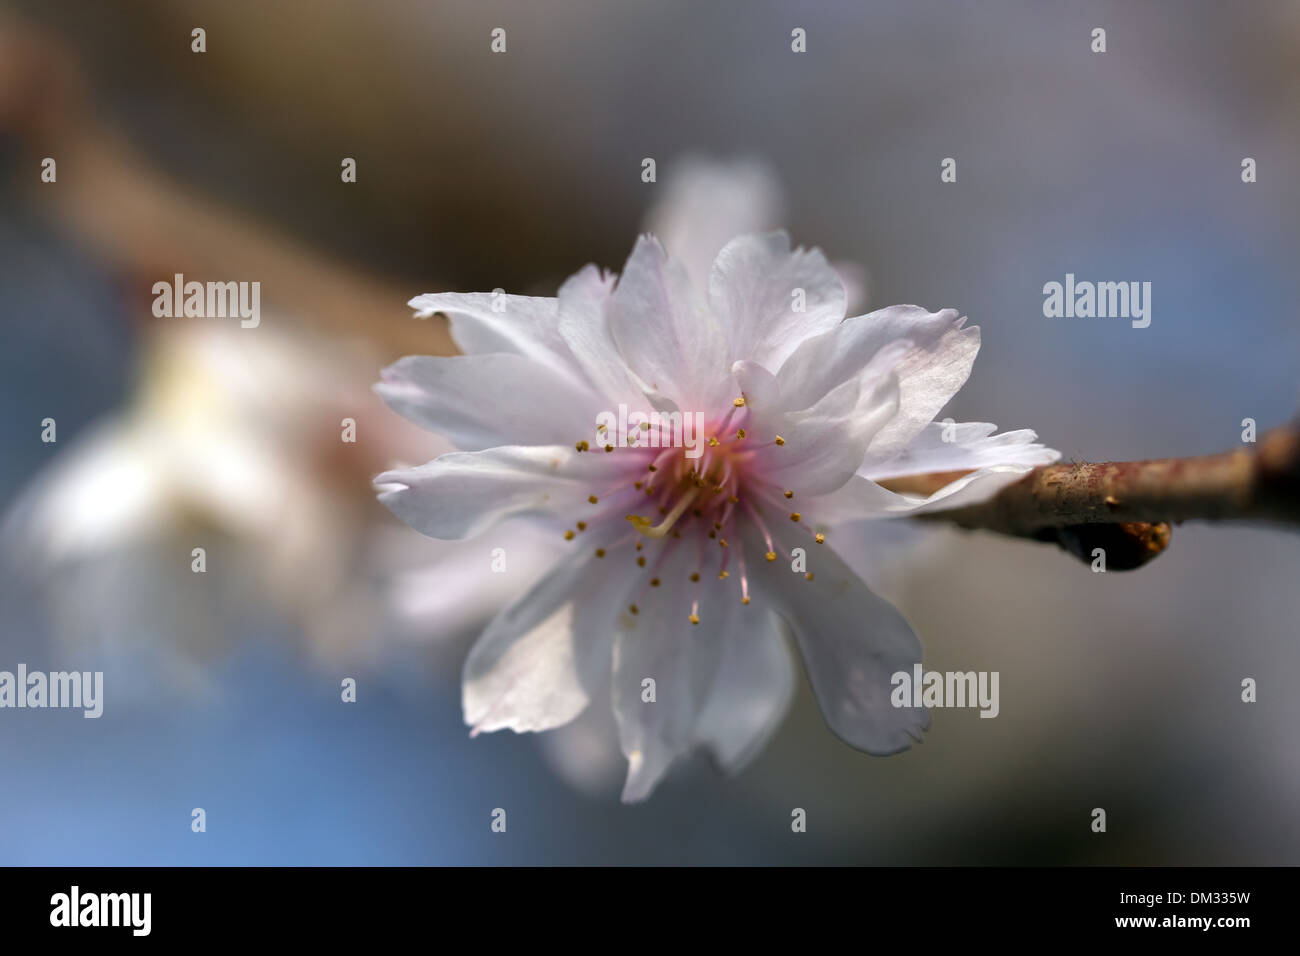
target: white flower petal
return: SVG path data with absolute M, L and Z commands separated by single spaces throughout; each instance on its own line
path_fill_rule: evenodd
M 754 605 L 742 606 L 733 586 L 721 601 L 715 601 L 703 608 L 704 618 L 701 627 L 708 625 L 721 645 L 721 660 L 696 730 L 696 740 L 710 748 L 722 768 L 731 773 L 738 772 L 763 749 L 787 711 L 795 690 L 795 670 L 781 625 L 772 611 Z M 714 621 L 721 614 L 725 621 Z
M 921 660 L 921 645 L 903 616 L 891 604 L 872 593 L 863 581 L 827 546 L 808 546 L 808 570 L 815 574 L 812 582 L 792 571 L 787 560 L 751 563 L 754 600 L 777 611 L 793 630 L 811 683 L 828 726 L 852 747 L 881 756 L 905 749 L 930 725 L 925 708 L 894 708 L 890 700 L 892 674 L 901 671 L 911 673 L 913 665 Z M 761 554 L 765 544 L 752 528 L 745 536 L 747 554 Z M 788 554 L 791 545 L 803 546 L 807 538 L 794 539 L 783 529 L 776 534 L 783 551 Z
M 708 285 L 710 305 L 730 337 L 730 358 L 749 360 L 775 371 L 804 339 L 833 329 L 845 317 L 846 293 L 839 276 L 818 249 L 791 251 L 789 237 L 784 231 L 760 235 L 739 236 L 727 244 L 717 256 Z M 795 311 L 796 295 L 801 296 L 803 311 Z
M 718 407 L 728 398 L 725 334 L 718 321 L 703 308 L 680 262 L 669 258 L 656 238 L 641 236 L 628 260 L 610 304 L 611 334 L 631 370 L 653 391 L 672 399 L 681 410 L 704 412 Z
M 558 326 L 559 332 L 575 361 L 595 391 L 606 398 L 610 408 L 619 402 L 624 402 L 637 409 L 644 392 L 628 368 L 614 341 L 610 327 L 609 308 L 617 278 L 592 265 L 588 265 L 565 282 L 558 292 L 559 311 Z
M 558 331 L 558 304 L 556 298 L 509 295 L 502 293 L 430 293 L 417 296 L 408 302 L 418 318 L 426 318 L 442 312 L 449 317 L 452 337 L 465 355 L 504 352 L 524 355 L 562 370 L 570 367 L 566 347 Z
M 899 305 L 846 320 L 831 331 L 804 341 L 780 369 L 777 377 L 791 407 L 807 407 L 845 380 L 858 376 L 871 357 L 891 343 L 907 339 L 913 344 L 909 352 L 894 367 L 899 379 L 900 405 L 897 415 L 873 438 L 872 448 L 880 454 L 890 454 L 917 434 L 965 383 L 979 346 L 979 327 L 964 327 L 965 319 L 952 309 L 931 313 L 917 306 Z
M 960 507 L 986 500 L 1035 468 L 1057 461 L 1061 453 L 1036 442 L 1036 434 L 1028 428 L 995 435 L 996 426 L 989 423 L 931 423 L 903 450 L 884 461 L 875 461 L 871 452 L 856 476 L 842 487 L 811 502 L 810 512 L 820 524 L 921 513 Z M 967 470 L 971 470 L 928 496 L 901 494 L 887 490 L 875 482 L 904 475 Z
M 434 538 L 461 538 L 475 535 L 505 516 L 530 511 L 578 513 L 588 506 L 585 498 L 624 483 L 633 472 L 640 472 L 635 463 L 621 456 L 592 452 L 579 453 L 571 446 L 502 446 L 482 451 L 449 453 L 419 467 L 389 471 L 374 478 L 380 501 L 409 526 Z
M 912 441 L 888 458 L 879 458 L 873 447 L 859 472 L 862 476 L 876 480 L 904 475 L 973 469 L 1004 465 L 1035 467 L 1052 463 L 1059 459 L 1060 453 L 1035 442 L 1038 437 L 1033 430 L 1023 429 L 996 434 L 996 424 L 975 422 L 946 424 L 932 421 Z
M 576 383 L 573 377 L 562 375 L 553 368 L 518 354 L 491 353 L 451 357 L 407 356 L 383 370 L 382 381 L 373 388 L 390 407 L 413 422 L 442 435 L 464 450 L 474 451 L 506 444 L 535 445 L 563 444 L 589 436 L 595 431 L 596 415 L 606 403 Z
M 464 669 L 462 702 L 465 720 L 475 733 L 509 728 L 517 732 L 540 731 L 563 725 L 578 716 L 607 681 L 611 660 L 615 600 L 621 600 L 620 589 L 600 587 L 608 573 L 601 559 L 566 560 L 496 618 L 472 648 Z
M 767 481 L 802 495 L 823 495 L 843 485 L 856 473 L 876 433 L 895 417 L 899 403 L 899 383 L 891 368 L 909 351 L 910 342 L 894 342 L 878 351 L 857 376 L 840 383 L 810 408 L 787 412 L 781 408 L 788 404 L 784 391 L 766 371 L 754 363 L 737 363 L 734 373 L 751 409 L 746 441 L 752 441 L 757 447 L 753 461 L 757 472 Z M 774 444 L 777 435 L 785 444 Z M 771 412 L 773 404 L 782 411 Z
M 629 763 L 623 798 L 626 803 L 646 799 L 676 758 L 695 747 L 697 726 L 721 659 L 720 635 L 710 626 L 690 624 L 691 595 L 698 589 L 686 582 L 695 560 L 695 547 L 671 546 L 672 550 L 654 572 L 663 582 L 662 586 L 647 588 L 645 594 L 633 598 L 640 612 L 635 616 L 625 611 L 619 617 L 614 652 L 612 702 L 619 727 L 620 743 Z M 655 681 L 655 701 L 642 700 L 644 679 Z

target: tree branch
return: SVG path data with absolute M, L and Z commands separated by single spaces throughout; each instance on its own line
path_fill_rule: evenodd
M 1125 462 L 1059 464 L 1038 468 L 984 503 L 920 516 L 927 520 L 948 521 L 961 527 L 1056 543 L 1085 562 L 1092 562 L 1095 547 L 1106 550 L 1106 568 L 1118 570 L 1136 568 L 1165 550 L 1170 538 L 1170 523 L 1188 520 L 1271 522 L 1300 526 L 1300 425 L 1300 420 L 1264 434 L 1256 444 L 1218 455 Z M 967 471 L 910 476 L 880 483 L 900 493 L 929 495 Z

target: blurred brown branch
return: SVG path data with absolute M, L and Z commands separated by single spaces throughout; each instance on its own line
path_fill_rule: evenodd
M 1094 548 L 1105 548 L 1108 570 L 1136 568 L 1162 552 L 1170 540 L 1170 523 L 1188 520 L 1267 522 L 1300 525 L 1300 420 L 1264 434 L 1257 444 L 1217 455 L 1124 462 L 1058 464 L 1038 468 L 985 503 L 924 515 L 927 520 L 947 521 L 970 530 L 987 530 L 1013 536 L 1054 542 L 1089 563 Z M 928 495 L 966 472 L 948 472 L 909 477 L 881 483 L 899 493 Z
M 30 189 L 40 198 L 37 207 L 48 211 L 110 263 L 138 281 L 142 303 L 153 282 L 179 272 L 203 279 L 248 277 L 259 280 L 269 303 L 294 321 L 326 331 L 362 337 L 376 345 L 382 362 L 408 354 L 450 354 L 455 350 L 445 322 L 414 322 L 406 305 L 411 291 L 313 250 L 174 181 L 142 158 L 129 144 L 97 120 L 83 73 L 60 41 L 52 35 L 7 16 L 0 16 L 0 131 L 14 131 L 30 161 Z M 56 185 L 39 182 L 40 157 L 55 157 L 60 172 Z

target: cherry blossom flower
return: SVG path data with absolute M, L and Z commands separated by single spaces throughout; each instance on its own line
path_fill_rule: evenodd
M 377 391 L 398 413 L 450 439 L 461 450 L 375 478 L 381 500 L 408 525 L 438 539 L 474 537 L 504 519 L 531 515 L 566 543 L 571 552 L 495 618 L 473 648 L 464 668 L 463 715 L 474 731 L 544 731 L 571 722 L 608 686 L 628 769 L 623 799 L 645 799 L 677 758 L 702 746 L 733 772 L 759 751 L 787 709 L 795 682 L 785 634 L 793 635 L 828 726 L 851 746 L 876 755 L 905 750 L 930 725 L 927 711 L 890 705 L 891 675 L 920 661 L 921 644 L 898 610 L 872 592 L 835 553 L 833 542 L 856 522 L 960 506 L 988 497 L 1032 468 L 1057 459 L 1028 429 L 996 434 L 993 424 L 937 424 L 935 416 L 965 382 L 979 346 L 979 331 L 956 312 L 899 305 L 847 319 L 845 285 L 818 250 L 792 249 L 784 232 L 736 237 L 718 253 L 703 290 L 652 235 L 639 238 L 619 278 L 589 265 L 565 282 L 555 298 L 442 293 L 412 299 L 418 316 L 446 313 L 463 356 L 405 358 L 385 370 Z M 964 473 L 929 498 L 894 493 L 878 481 L 937 470 Z M 675 412 L 702 422 L 703 452 L 676 445 Z M 645 416 L 625 437 L 595 428 L 621 405 Z

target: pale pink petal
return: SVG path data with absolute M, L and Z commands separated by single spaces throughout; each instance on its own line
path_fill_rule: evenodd
M 533 511 L 583 515 L 588 496 L 627 483 L 632 473 L 641 471 L 634 463 L 619 456 L 593 452 L 578 453 L 572 446 L 502 446 L 478 452 L 452 452 L 419 467 L 389 471 L 375 478 L 374 483 L 380 490 L 379 500 L 412 528 L 436 538 L 461 538 L 475 535 L 508 515 Z
M 474 451 L 501 445 L 547 445 L 573 442 L 593 435 L 597 415 L 608 403 L 577 383 L 572 375 L 561 374 L 552 367 L 521 355 L 506 353 L 445 357 L 407 356 L 383 370 L 382 381 L 373 388 L 391 408 L 417 424 L 442 435 L 463 450 Z
M 612 628 L 599 626 L 600 620 L 613 620 L 614 602 L 622 599 L 618 587 L 600 587 L 607 582 L 614 585 L 607 565 L 595 557 L 563 562 L 496 618 L 472 648 L 464 669 L 462 701 L 465 721 L 477 732 L 511 729 L 517 732 L 548 730 L 571 721 L 587 706 L 593 694 L 606 684 L 611 663 Z
M 840 278 L 819 250 L 791 250 L 789 236 L 782 231 L 761 235 L 740 236 L 727 244 L 718 255 L 708 282 L 711 307 L 728 334 L 731 360 L 751 360 L 775 372 L 803 339 L 833 329 L 845 317 L 846 293 Z
M 674 401 L 679 409 L 702 412 L 720 407 L 730 397 L 724 332 L 717 320 L 704 309 L 681 264 L 669 258 L 656 238 L 641 236 L 628 260 L 610 306 L 612 336 L 627 364 L 649 390 Z
M 789 548 L 807 543 L 808 538 L 794 538 L 784 528 L 777 532 L 781 552 L 775 562 L 758 561 L 752 568 L 754 601 L 775 610 L 792 629 L 818 702 L 829 727 L 852 747 L 881 756 L 908 748 L 930 724 L 925 708 L 896 708 L 891 704 L 892 676 L 901 670 L 911 674 L 913 665 L 921 660 L 921 645 L 907 622 L 894 607 L 870 591 L 864 582 L 826 545 L 808 547 L 808 569 L 815 577 L 810 581 L 790 568 Z M 751 529 L 745 537 L 747 551 L 760 554 L 765 544 Z

